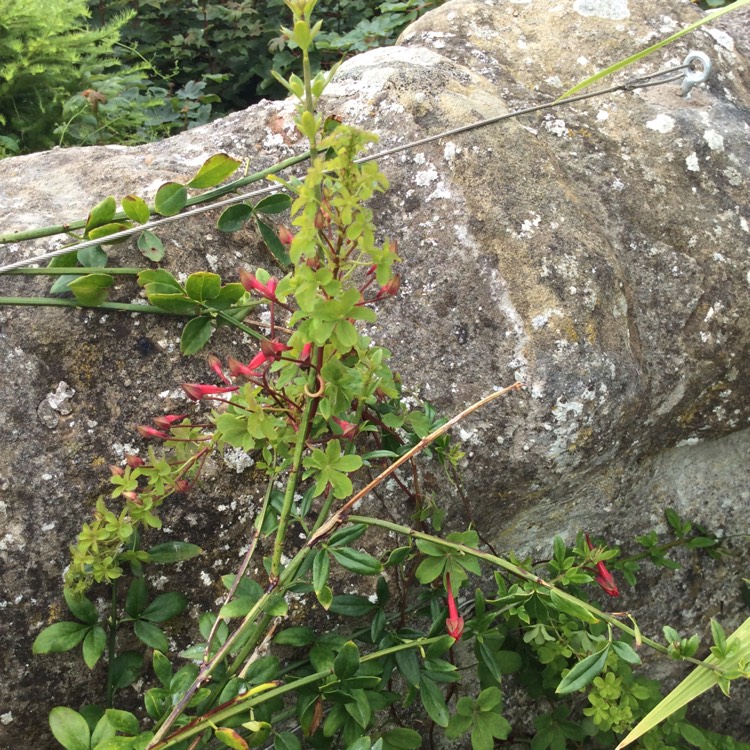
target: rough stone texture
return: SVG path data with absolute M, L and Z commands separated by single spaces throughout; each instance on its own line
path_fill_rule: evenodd
M 708 52 L 717 67 L 713 79 L 683 100 L 676 84 L 615 94 L 444 139 L 382 160 L 392 190 L 374 204 L 385 234 L 399 240 L 404 281 L 399 299 L 383 308 L 380 340 L 393 350 L 405 384 L 450 414 L 496 388 L 521 379 L 528 388 L 476 416 L 459 432 L 468 452 L 465 485 L 483 532 L 502 549 L 543 550 L 556 532 L 570 538 L 582 527 L 621 544 L 661 524 L 665 505 L 740 540 L 748 531 L 750 393 L 747 379 L 750 252 L 747 197 L 750 178 L 750 81 L 747 60 L 730 35 L 749 21 L 746 13 L 714 32 L 700 31 L 643 61 L 624 75 L 640 75 L 678 64 L 690 48 Z M 106 464 L 120 460 L 126 444 L 143 448 L 131 429 L 150 415 L 185 407 L 176 385 L 205 377 L 203 362 L 178 358 L 176 323 L 91 311 L 0 309 L 0 357 L 6 364 L 0 392 L 0 593 L 2 681 L 0 689 L 0 748 L 52 746 L 43 718 L 52 705 L 84 700 L 80 661 L 57 657 L 31 658 L 30 645 L 38 630 L 60 614 L 60 586 L 68 545 L 107 483 Z M 360 55 L 343 65 L 325 100 L 325 109 L 379 134 L 384 148 L 559 96 L 574 82 L 697 19 L 698 11 L 686 0 L 515 1 L 453 0 L 409 28 L 396 47 Z M 59 150 L 0 161 L 0 229 L 10 231 L 78 218 L 109 193 L 152 195 L 162 181 L 188 178 L 209 154 L 224 150 L 261 168 L 303 149 L 291 127 L 289 103 L 264 103 L 161 143 L 144 146 Z M 729 628 L 743 619 L 736 581 L 747 569 L 746 549 L 742 555 L 720 564 L 686 557 L 686 571 L 648 579 L 623 597 L 622 607 L 686 630 L 705 627 L 709 616 L 719 613 Z M 244 484 L 218 477 L 167 520 L 175 535 L 220 548 L 200 564 L 196 595 L 216 597 L 216 580 L 234 561 L 243 533 L 232 521 L 249 517 L 258 492 L 245 473 Z M 269 263 L 252 234 L 220 235 L 203 218 L 164 228 L 168 269 L 188 272 L 208 267 L 229 277 L 237 266 Z M 249 356 L 252 346 L 226 331 L 211 346 L 218 355 Z M 0 294 L 40 293 L 38 281 L 3 277 Z M 51 245 L 41 242 L 0 248 L 0 258 L 12 260 Z M 115 251 L 118 265 L 139 264 L 135 250 L 121 245 Z M 743 732 L 736 714 L 723 722 L 716 707 L 714 727 Z M 122 300 L 136 293 L 124 286 Z

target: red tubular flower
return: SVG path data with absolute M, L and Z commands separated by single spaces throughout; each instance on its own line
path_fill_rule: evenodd
M 450 579 L 450 574 L 446 573 L 446 590 L 449 615 L 446 621 L 446 628 L 449 635 L 457 642 L 461 638 L 464 626 L 464 619 L 458 614 L 457 605 L 452 591 Z
M 290 350 L 291 347 L 275 340 L 266 340 L 261 340 L 261 351 L 267 360 L 273 361 L 279 358 L 282 352 Z
M 215 355 L 210 354 L 207 359 L 209 366 L 226 385 L 231 385 L 230 381 L 228 380 L 223 371 L 221 360 Z
M 239 390 L 239 386 L 234 386 L 222 387 L 206 384 L 182 384 L 182 388 L 191 400 L 198 401 L 205 397 Z
M 187 415 L 162 415 L 164 416 L 155 417 L 152 421 L 157 427 L 163 430 L 167 430 L 174 424 L 182 421 L 187 418 Z
M 136 429 L 141 436 L 148 439 L 154 439 L 152 438 L 163 439 L 168 439 L 171 437 L 168 433 L 158 430 L 153 427 L 143 425 L 139 425 Z
M 612 574 L 606 567 L 603 561 L 596 563 L 595 580 L 605 593 L 612 597 L 619 597 L 619 590 Z M 585 538 L 589 549 L 593 550 L 594 547 L 590 540 L 589 535 L 585 533 Z
M 378 300 L 388 297 L 392 297 L 396 295 L 400 287 L 400 277 L 397 273 L 385 284 L 380 288 L 376 295 L 375 299 Z
M 312 351 L 312 347 L 313 347 L 312 343 L 308 342 L 308 343 L 304 344 L 299 357 L 299 361 L 309 363 Z
M 252 292 L 256 292 L 261 296 L 272 301 L 276 301 L 275 292 L 279 280 L 272 276 L 265 284 L 257 279 L 255 275 L 248 272 L 243 269 L 239 269 L 239 275 L 240 281 L 246 290 Z

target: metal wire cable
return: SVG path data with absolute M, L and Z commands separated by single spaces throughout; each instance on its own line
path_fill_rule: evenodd
M 645 88 L 685 79 L 693 70 L 693 60 L 700 59 L 704 66 L 703 72 L 706 76 L 702 79 L 692 76 L 691 85 L 706 79 L 711 67 L 701 58 L 695 58 L 696 53 L 691 53 L 683 64 L 643 76 L 630 79 L 620 84 L 604 89 L 525 108 L 458 127 L 430 136 L 386 149 L 358 159 L 354 163 L 363 163 L 379 159 L 442 139 L 525 115 L 601 96 L 618 91 L 632 91 L 639 88 Z M 169 217 L 164 217 L 94 240 L 89 240 L 0 266 L 0 274 L 83 249 L 113 242 L 147 230 L 189 217 L 272 193 L 283 192 L 283 188 L 276 185 L 266 187 L 194 208 Z

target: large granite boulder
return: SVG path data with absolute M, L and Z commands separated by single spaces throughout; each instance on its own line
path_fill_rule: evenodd
M 735 28 L 748 21 L 747 13 L 719 29 L 701 30 L 643 60 L 624 76 L 645 74 L 680 63 L 690 48 L 707 52 L 716 67 L 712 78 L 683 99 L 678 83 L 604 96 L 449 137 L 382 159 L 392 189 L 373 203 L 384 234 L 396 239 L 403 259 L 401 295 L 383 308 L 378 339 L 390 348 L 406 386 L 450 414 L 498 387 L 522 380 L 527 389 L 478 413 L 457 432 L 467 451 L 464 486 L 483 533 L 503 550 L 546 550 L 556 532 L 570 540 L 581 527 L 621 544 L 661 524 L 665 506 L 730 536 L 748 534 L 750 385 L 747 376 L 750 308 L 750 126 L 750 76 Z M 2 683 L 0 690 L 0 748 L 52 747 L 45 719 L 49 707 L 94 696 L 76 658 L 31 658 L 32 639 L 44 625 L 60 616 L 60 587 L 69 544 L 107 483 L 106 467 L 140 444 L 132 426 L 182 405 L 178 383 L 204 378 L 205 363 L 179 357 L 177 322 L 92 311 L 0 308 L 0 357 L 6 364 L 0 387 L 0 595 Z M 478 120 L 554 99 L 582 78 L 692 22 L 700 13 L 688 0 L 563 0 L 553 5 L 539 0 L 452 0 L 408 28 L 397 46 L 354 57 L 340 69 L 324 100 L 324 110 L 380 134 L 380 148 L 388 148 Z M 222 150 L 262 168 L 304 149 L 291 125 L 291 104 L 263 102 L 211 124 L 153 145 L 59 150 L 0 161 L 0 230 L 6 232 L 79 218 L 99 199 L 132 192 L 151 197 L 161 182 L 189 177 L 207 156 Z M 683 628 L 702 628 L 721 606 L 727 628 L 742 620 L 737 575 L 747 568 L 747 554 L 668 577 L 626 594 L 623 606 Z M 218 550 L 203 566 L 194 593 L 214 598 L 217 576 L 231 568 L 242 540 L 241 523 L 258 493 L 235 460 L 228 480 L 221 471 L 188 506 L 175 506 L 169 521 L 176 533 Z M 208 268 L 230 278 L 238 265 L 269 264 L 259 242 L 250 232 L 220 235 L 205 215 L 165 227 L 166 267 L 183 273 Z M 247 356 L 248 344 L 226 331 L 211 344 L 217 355 Z M 51 248 L 52 242 L 0 246 L 0 264 Z M 38 280 L 2 277 L 0 295 L 41 293 Z M 117 265 L 139 264 L 137 250 L 117 246 Z M 121 299 L 136 295 L 124 286 Z

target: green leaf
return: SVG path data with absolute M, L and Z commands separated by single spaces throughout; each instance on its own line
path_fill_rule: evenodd
M 138 618 L 147 605 L 147 589 L 144 577 L 135 577 L 130 584 L 126 597 L 125 608 L 128 615 L 133 618 Z
M 257 599 L 253 597 L 243 596 L 237 596 L 222 606 L 220 612 L 220 617 L 228 619 L 238 617 L 245 617 L 256 603 Z
M 208 188 L 216 186 L 236 171 L 241 162 L 231 157 L 224 153 L 217 153 L 207 159 L 193 178 L 187 183 L 187 187 L 198 189 Z
M 371 612 L 377 606 L 365 597 L 357 594 L 334 595 L 329 611 L 335 614 L 346 616 L 357 617 L 365 615 Z
M 95 306 L 99 305 L 106 300 L 108 295 L 107 289 L 114 284 L 114 280 L 111 275 L 103 273 L 96 273 L 83 276 L 79 276 L 67 283 L 68 288 L 74 295 L 77 302 L 84 306 Z
M 245 294 L 245 290 L 241 283 L 230 283 L 222 286 L 218 295 L 208 302 L 211 308 L 223 310 L 236 303 Z
M 286 267 L 291 265 L 291 260 L 284 245 L 280 241 L 276 232 L 273 228 L 261 220 L 256 218 L 256 223 L 262 238 L 267 247 L 281 267 Z
M 116 656 L 112 664 L 112 683 L 115 689 L 121 689 L 132 684 L 137 678 L 142 666 L 142 655 L 134 651 L 126 651 Z
M 583 602 L 578 601 L 568 595 L 559 594 L 555 589 L 550 589 L 549 594 L 552 605 L 560 612 L 571 615 L 584 622 L 591 624 L 595 624 L 599 622 L 599 618 L 595 617 L 585 606 Z
M 187 599 L 182 593 L 172 592 L 157 596 L 140 615 L 142 619 L 148 620 L 152 622 L 163 622 L 180 614 L 187 607 Z
M 88 724 L 81 714 L 67 707 L 58 706 L 51 710 L 49 716 L 49 722 L 52 733 L 59 743 L 67 750 L 89 750 L 91 734 Z
M 226 746 L 231 748 L 234 750 L 249 750 L 249 746 L 239 733 L 233 729 L 226 727 L 221 727 L 214 730 L 214 734 L 216 739 Z
M 103 239 L 112 234 L 123 231 L 131 227 L 130 223 L 118 222 L 112 222 L 93 229 L 88 234 L 88 238 L 94 240 Z M 113 241 L 109 244 L 123 242 L 127 238 L 121 238 Z
M 148 622 L 141 620 L 135 621 L 134 631 L 139 640 L 147 646 L 157 651 L 166 652 L 169 648 L 169 643 L 163 631 L 156 626 Z
M 139 733 L 139 725 L 138 720 L 135 715 L 128 711 L 111 708 L 108 708 L 104 714 L 109 722 L 116 730 L 125 734 L 136 735 Z
M 158 236 L 148 230 L 144 230 L 138 237 L 137 242 L 137 246 L 139 250 L 145 257 L 154 262 L 158 262 L 163 259 L 165 252 L 163 243 Z
M 170 684 L 172 677 L 172 667 L 168 658 L 161 652 L 157 650 L 153 652 L 152 664 L 156 677 L 163 686 L 168 687 Z
M 315 592 L 318 600 L 323 609 L 327 611 L 331 608 L 333 601 L 333 597 L 332 590 L 326 585 L 319 590 Z
M 104 267 L 107 265 L 109 258 L 106 252 L 98 245 L 95 246 L 83 248 L 77 252 L 77 260 L 80 265 L 86 267 Z
M 188 356 L 196 353 L 202 349 L 211 338 L 213 331 L 213 322 L 211 317 L 207 316 L 199 316 L 188 321 L 183 329 L 180 342 L 180 349 L 182 354 Z
M 169 182 L 161 185 L 156 194 L 154 206 L 156 213 L 166 217 L 176 215 L 185 207 L 187 200 L 187 190 L 185 186 L 174 182 Z
M 150 215 L 150 211 L 145 201 L 138 196 L 130 194 L 122 198 L 121 204 L 124 212 L 130 219 L 140 224 L 148 222 Z
M 82 641 L 91 626 L 77 622 L 63 621 L 49 626 L 42 630 L 36 638 L 32 646 L 32 653 L 37 654 L 58 653 L 70 650 Z
M 194 314 L 196 311 L 196 303 L 182 294 L 173 293 L 169 294 L 163 293 L 147 294 L 148 301 L 153 305 L 161 309 L 174 314 Z
M 629 644 L 623 641 L 614 641 L 612 644 L 613 649 L 618 656 L 625 661 L 632 664 L 640 664 L 641 662 L 640 656 L 637 653 Z
M 341 648 L 334 661 L 334 674 L 341 680 L 345 680 L 352 677 L 357 673 L 360 663 L 360 658 L 358 649 L 356 645 L 353 641 L 349 641 Z
M 314 631 L 309 627 L 299 627 L 288 627 L 281 631 L 274 637 L 273 642 L 279 645 L 287 645 L 297 647 L 301 647 L 309 645 L 315 642 L 316 637 Z
M 418 750 L 422 745 L 422 739 L 420 734 L 414 730 L 403 727 L 398 727 L 387 732 L 382 736 L 384 746 L 384 750 Z
M 217 222 L 217 230 L 228 233 L 239 231 L 253 215 L 253 207 L 246 203 L 239 203 L 229 207 L 222 212 Z
M 106 647 L 107 637 L 106 632 L 100 625 L 94 625 L 85 636 L 82 647 L 82 653 L 84 661 L 89 669 L 93 669 L 96 664 L 103 654 Z
M 63 592 L 66 603 L 70 611 L 76 618 L 89 625 L 95 624 L 98 620 L 98 613 L 94 604 L 86 598 L 84 594 L 76 593 L 66 588 Z
M 420 697 L 423 705 L 429 717 L 437 724 L 442 727 L 447 727 L 449 720 L 449 714 L 445 699 L 438 685 L 429 678 L 423 675 L 420 682 Z
M 575 665 L 559 684 L 555 692 L 560 695 L 567 694 L 577 691 L 589 684 L 595 677 L 599 675 L 604 668 L 609 651 L 609 644 L 601 651 L 590 655 Z
M 203 302 L 213 299 L 219 295 L 221 287 L 221 277 L 217 274 L 204 271 L 190 274 L 185 283 L 185 291 L 190 298 L 199 302 Z
M 87 218 L 85 229 L 87 236 L 91 229 L 98 227 L 111 222 L 115 215 L 116 211 L 116 202 L 114 196 L 109 196 L 95 206 L 91 210 Z
M 144 287 L 149 284 L 158 284 L 167 287 L 171 287 L 174 292 L 183 292 L 182 287 L 172 274 L 164 269 L 147 269 L 142 271 L 138 275 L 138 284 Z
M 302 747 L 300 742 L 295 735 L 290 732 L 281 732 L 274 738 L 274 750 L 301 750 Z
M 254 207 L 255 212 L 269 215 L 282 213 L 290 208 L 292 201 L 290 196 L 285 193 L 275 193 L 260 200 Z
M 347 570 L 360 575 L 377 575 L 383 570 L 383 566 L 377 559 L 365 552 L 347 547 L 341 548 L 331 548 L 331 552 L 339 564 Z
M 619 750 L 635 741 L 648 731 L 712 687 L 720 682 L 720 676 L 716 671 L 699 665 L 671 692 L 653 709 L 647 714 L 619 744 L 615 750 Z M 750 660 L 750 617 L 726 639 L 729 648 L 735 643 L 739 643 L 739 653 L 724 659 L 719 659 L 713 654 L 703 661 L 708 665 L 714 665 L 720 668 L 735 668 L 738 660 Z
M 178 541 L 170 541 L 155 546 L 148 550 L 149 558 L 149 562 L 164 563 L 170 563 L 179 562 L 191 559 L 200 555 L 203 551 L 201 548 L 194 544 Z
M 313 569 L 312 580 L 314 591 L 317 593 L 321 591 L 328 581 L 330 566 L 329 552 L 325 549 L 319 549 L 316 553 L 313 564 Z

